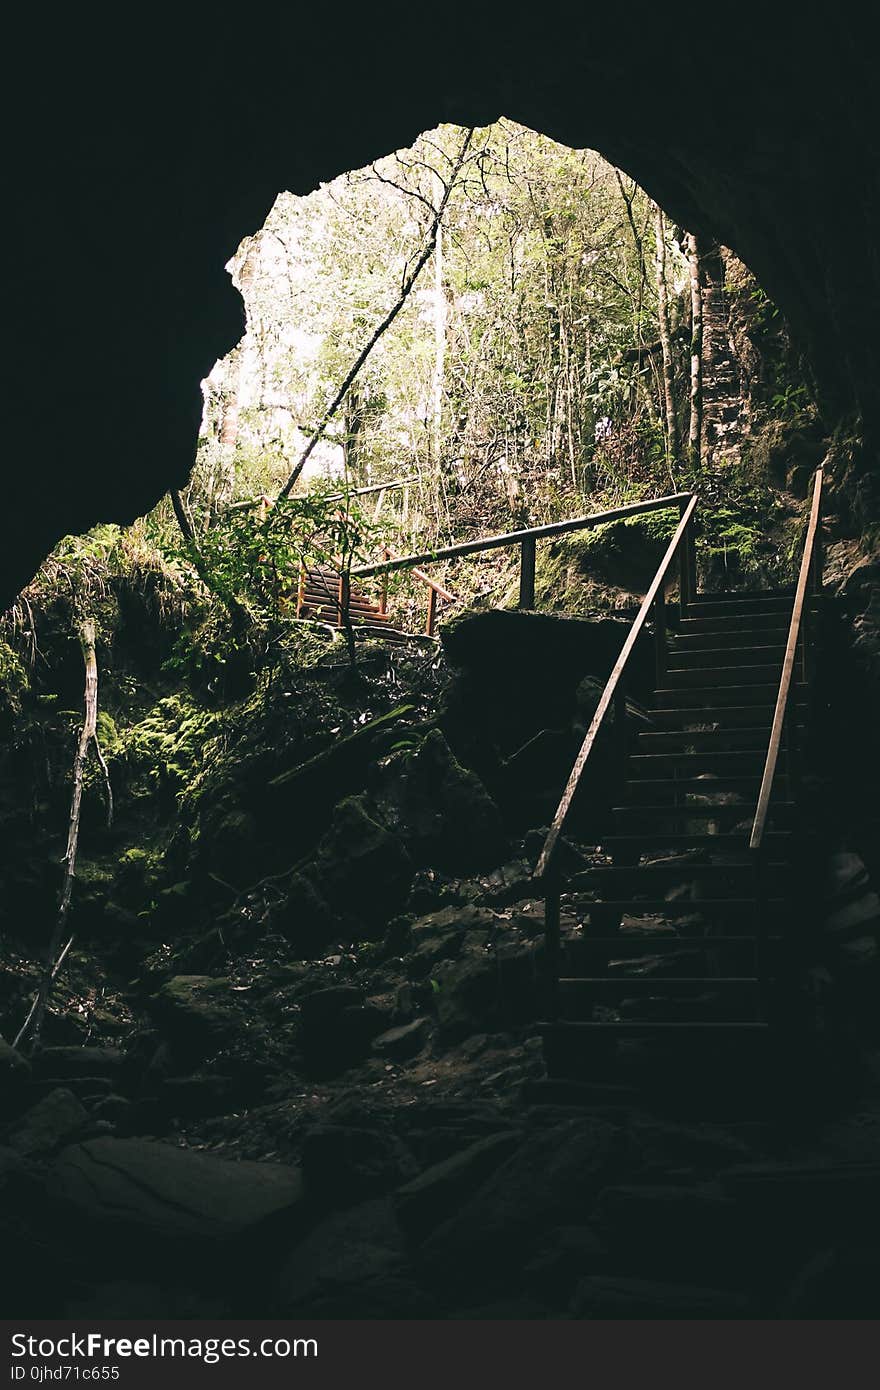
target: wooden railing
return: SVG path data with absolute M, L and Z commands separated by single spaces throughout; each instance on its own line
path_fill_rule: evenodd
M 387 601 L 386 575 L 394 571 L 411 570 L 416 577 L 429 586 L 427 633 L 434 635 L 437 599 L 455 601 L 452 595 L 434 581 L 420 568 L 424 565 L 504 547 L 520 546 L 519 609 L 533 609 L 535 601 L 536 546 L 539 540 L 595 527 L 604 524 L 678 506 L 683 512 L 693 497 L 688 493 L 674 494 L 563 521 L 482 538 L 403 557 L 390 557 L 388 552 L 383 560 L 351 569 L 351 579 L 381 575 L 383 579 L 383 597 Z M 687 528 L 687 561 L 682 570 L 682 585 L 686 587 L 693 584 L 694 566 L 693 537 L 691 528 Z M 684 601 L 691 595 L 688 588 Z
M 425 631 L 427 636 L 434 636 L 436 630 L 437 608 L 438 601 L 449 603 L 459 602 L 456 596 L 432 579 L 420 568 L 414 565 L 411 570 L 412 576 L 428 588 L 427 613 Z M 380 611 L 384 616 L 387 612 L 388 596 L 387 569 L 382 575 L 379 603 Z M 386 547 L 383 553 L 387 561 L 394 563 L 395 558 L 390 550 Z
M 821 592 L 822 570 L 821 518 L 823 471 L 820 467 L 815 474 L 812 501 L 798 580 L 795 594 L 769 742 L 749 844 L 751 850 L 760 854 L 784 733 L 787 740 L 791 782 L 795 781 L 799 756 L 797 733 L 797 719 L 789 713 L 789 704 L 796 666 L 799 662 L 802 678 L 806 684 L 812 674 L 812 644 L 811 623 L 815 619 L 811 607 L 813 599 Z
M 649 618 L 653 613 L 655 657 L 658 683 L 666 668 L 666 646 L 665 593 L 673 565 L 678 561 L 679 579 L 679 601 L 682 613 L 695 596 L 695 581 L 693 519 L 698 500 L 695 493 L 656 500 L 655 507 L 681 505 L 680 520 L 632 625 L 603 691 L 565 787 L 536 865 L 534 876 L 544 893 L 546 958 L 550 1017 L 555 1013 L 561 948 L 560 925 L 560 878 L 557 866 L 557 857 L 562 833 L 608 712 L 614 705 L 614 722 L 621 753 L 625 754 L 626 704 L 625 679 L 630 658 Z

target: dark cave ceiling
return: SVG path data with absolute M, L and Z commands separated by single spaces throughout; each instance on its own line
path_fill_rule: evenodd
M 503 114 L 574 146 L 594 147 L 637 179 L 680 223 L 733 247 L 785 311 L 813 367 L 830 420 L 859 409 L 875 439 L 880 421 L 880 250 L 880 122 L 872 37 L 856 9 L 727 7 L 710 29 L 694 15 L 587 4 L 571 7 L 550 2 L 528 15 L 444 6 L 436 15 L 389 8 L 315 12 L 306 20 L 299 5 L 252 10 L 225 24 L 207 9 L 163 22 L 155 11 L 72 14 L 12 36 L 17 78 L 7 85 L 7 235 L 8 461 L 0 572 L 4 601 L 10 600 L 59 537 L 105 520 L 130 521 L 188 475 L 201 411 L 200 380 L 242 334 L 242 307 L 223 267 L 242 237 L 258 229 L 280 188 L 299 192 L 402 145 L 442 120 L 483 125 Z

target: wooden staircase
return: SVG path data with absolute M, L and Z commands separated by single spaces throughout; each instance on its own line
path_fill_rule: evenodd
M 551 1073 L 565 1072 L 572 1053 L 585 1054 L 577 1035 L 654 1037 L 687 1028 L 688 1033 L 765 1033 L 775 1010 L 778 956 L 791 914 L 794 841 L 789 773 L 784 767 L 774 783 L 773 828 L 760 885 L 748 846 L 785 650 L 792 596 L 730 596 L 695 599 L 669 644 L 664 684 L 655 691 L 652 713 L 662 727 L 639 733 L 626 761 L 622 792 L 601 847 L 608 861 L 571 879 L 563 902 L 569 918 L 584 925 L 563 938 L 564 972 L 558 982 L 560 1017 L 543 1027 Z M 804 691 L 799 681 L 792 696 L 798 702 Z
M 357 636 L 377 638 L 392 643 L 405 642 L 411 640 L 405 632 L 394 626 L 384 604 L 375 602 L 354 585 L 349 584 L 347 594 L 344 576 L 337 570 L 328 566 L 315 565 L 301 568 L 297 606 L 297 617 L 310 619 L 343 628 L 346 607 Z
M 673 1073 L 715 1078 L 722 1057 L 733 1074 L 772 1069 L 779 1037 L 792 1033 L 791 949 L 808 916 L 808 846 L 799 807 L 799 759 L 807 718 L 813 652 L 808 640 L 819 611 L 819 473 L 804 562 L 796 591 L 695 595 L 687 589 L 682 555 L 682 599 L 676 633 L 666 633 L 662 581 L 634 624 L 636 630 L 653 602 L 657 676 L 649 727 L 624 746 L 620 790 L 590 866 L 564 875 L 559 866 L 560 833 L 604 714 L 601 704 L 572 773 L 536 871 L 546 893 L 548 1009 L 541 1031 L 550 1076 L 597 1080 L 635 1068 L 653 1077 Z M 629 654 L 626 645 L 606 688 L 606 707 L 622 713 L 620 680 Z

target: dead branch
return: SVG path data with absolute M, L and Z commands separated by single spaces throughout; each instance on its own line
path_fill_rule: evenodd
M 84 716 L 73 764 L 72 787 L 67 844 L 64 862 L 64 876 L 56 921 L 48 946 L 44 972 L 30 1011 L 13 1044 L 16 1048 L 30 1029 L 31 1048 L 37 1044 L 52 984 L 73 941 L 73 936 L 59 953 L 69 913 L 75 876 L 80 826 L 83 783 L 90 748 L 97 745 L 98 678 L 95 644 L 95 621 L 90 618 L 81 620 L 79 634 L 85 669 Z M 109 793 L 109 778 L 103 756 L 98 748 L 98 753 Z M 110 793 L 109 807 L 112 814 L 112 793 Z
M 289 495 L 330 420 L 334 416 L 373 348 L 403 307 L 419 275 L 433 253 L 442 219 L 452 191 L 465 160 L 475 130 L 472 126 L 466 132 L 454 166 L 432 222 L 422 251 L 403 285 L 398 299 L 379 324 L 359 354 L 329 406 L 318 428 L 312 436 L 279 493 L 278 500 Z

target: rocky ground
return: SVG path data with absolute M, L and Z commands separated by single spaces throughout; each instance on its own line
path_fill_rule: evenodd
M 837 1029 L 732 1091 L 711 1068 L 686 1057 L 651 1058 L 653 1073 L 683 1084 L 645 1085 L 645 1067 L 609 1064 L 578 1081 L 548 1080 L 541 1047 L 543 911 L 529 878 L 541 832 L 619 636 L 618 625 L 492 614 L 462 623 L 446 644 L 455 673 L 432 715 L 411 688 L 397 688 L 344 734 L 317 742 L 245 741 L 147 850 L 106 840 L 82 895 L 81 936 L 48 1019 L 42 1046 L 29 1060 L 0 1042 L 0 1220 L 9 1316 L 601 1317 L 875 1316 L 880 1254 L 880 1070 L 869 1042 Z M 826 880 L 829 919 L 845 918 L 862 967 L 876 932 L 877 907 L 858 856 L 837 854 Z M 28 951 L 12 943 L 3 951 L 0 990 L 10 1038 L 35 976 Z M 572 867 L 596 861 L 589 834 L 603 798 L 602 772 L 567 849 Z M 564 933 L 581 931 L 583 895 L 564 900 Z M 672 892 L 688 891 L 687 855 Z M 688 929 L 658 914 L 657 932 Z M 835 980 L 814 970 L 815 989 L 830 990 Z M 635 684 L 629 719 L 644 720 Z M 650 954 L 633 968 L 658 969 Z

